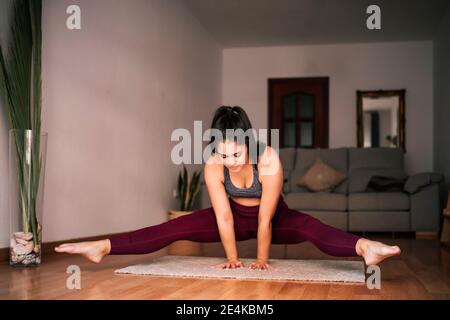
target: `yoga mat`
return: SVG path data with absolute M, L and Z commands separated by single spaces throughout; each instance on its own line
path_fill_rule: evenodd
M 167 255 L 161 257 L 154 258 L 147 263 L 134 265 L 115 270 L 114 273 L 121 274 L 184 277 L 205 278 L 240 279 L 247 280 L 270 280 L 293 281 L 334 282 L 357 283 L 365 283 L 365 269 L 363 261 L 334 260 L 307 260 L 285 259 L 269 259 L 268 263 L 274 268 L 267 270 L 252 270 L 248 269 L 249 264 L 256 260 L 248 258 L 240 258 L 245 268 L 235 269 L 226 269 L 212 268 L 211 266 L 225 261 L 225 258 L 215 257 Z

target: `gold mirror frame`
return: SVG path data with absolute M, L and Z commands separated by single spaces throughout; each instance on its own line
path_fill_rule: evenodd
M 363 134 L 363 113 L 362 106 L 363 98 L 367 97 L 370 98 L 378 98 L 387 97 L 398 96 L 399 100 L 398 119 L 398 127 L 399 145 L 403 150 L 406 154 L 405 133 L 405 127 L 406 123 L 405 116 L 405 101 L 406 89 L 401 89 L 399 90 L 388 90 L 366 91 L 357 90 L 357 144 L 358 148 L 363 148 L 364 144 L 363 143 L 364 139 Z

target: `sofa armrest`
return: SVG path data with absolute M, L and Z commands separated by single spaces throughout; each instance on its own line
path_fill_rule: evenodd
M 439 189 L 439 184 L 433 183 L 427 186 L 422 188 L 417 192 L 410 195 L 411 213 L 411 231 L 428 231 L 439 232 L 440 226 L 440 212 Z
M 411 175 L 407 180 L 404 186 L 404 191 L 408 192 L 409 194 L 413 194 L 417 192 L 421 189 L 430 185 L 434 184 L 438 184 L 444 180 L 444 176 L 442 174 L 430 172 L 422 172 L 424 173 L 420 173 L 413 175 Z

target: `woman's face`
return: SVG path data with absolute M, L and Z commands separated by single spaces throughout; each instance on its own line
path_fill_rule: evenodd
M 241 170 L 242 166 L 247 162 L 247 146 L 244 144 L 239 144 L 235 141 L 231 140 L 226 140 L 218 143 L 216 147 L 216 155 L 219 159 L 229 170 L 233 172 L 237 172 Z

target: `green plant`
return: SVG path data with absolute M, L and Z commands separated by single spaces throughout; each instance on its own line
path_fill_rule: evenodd
M 14 137 L 18 158 L 19 205 L 21 210 L 24 232 L 32 232 L 35 244 L 38 240 L 39 227 L 36 217 L 36 211 L 35 207 L 41 169 L 41 159 L 39 158 L 41 122 L 41 93 L 42 89 L 41 72 L 41 53 L 42 41 L 41 30 L 42 0 L 14 0 L 13 5 L 13 12 L 11 30 L 11 39 L 9 43 L 8 50 L 4 50 L 0 43 L 0 94 L 3 104 L 7 109 L 11 129 L 31 130 L 32 136 L 30 140 L 32 141 L 31 158 L 27 159 L 25 140 L 18 132 L 14 130 Z
M 200 179 L 201 171 L 194 171 L 192 179 L 189 178 L 189 174 L 185 166 L 183 164 L 183 168 L 180 172 L 178 178 L 177 192 L 180 203 L 180 211 L 191 211 L 193 202 L 200 189 Z

